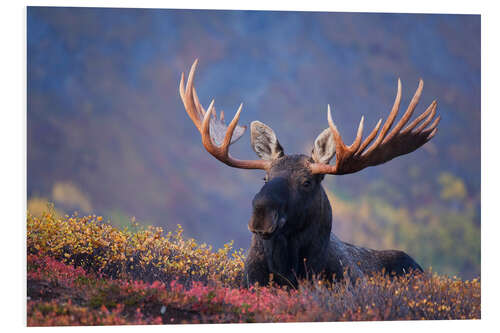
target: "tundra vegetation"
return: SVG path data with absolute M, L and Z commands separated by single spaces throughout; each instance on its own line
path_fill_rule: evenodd
M 98 216 L 61 216 L 55 209 L 49 209 L 37 216 L 27 214 L 27 321 L 29 326 L 156 324 L 203 323 L 344 321 L 439 319 L 480 319 L 480 279 L 464 280 L 437 274 L 428 269 L 423 273 L 390 278 L 381 273 L 375 273 L 357 281 L 353 285 L 348 278 L 334 284 L 313 276 L 308 280 L 299 280 L 297 288 L 276 285 L 272 280 L 265 286 L 241 287 L 245 260 L 243 250 L 235 250 L 230 242 L 217 251 L 207 244 L 199 244 L 193 239 L 184 239 L 181 228 L 166 233 L 159 227 L 141 227 L 133 221 L 132 228 L 118 229 Z

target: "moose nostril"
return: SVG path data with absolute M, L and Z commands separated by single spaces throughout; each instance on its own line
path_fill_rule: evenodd
M 253 233 L 267 239 L 273 235 L 276 230 L 280 229 L 285 224 L 286 218 L 280 216 L 278 210 L 266 208 L 264 215 L 258 215 L 255 211 L 250 220 L 248 224 L 248 229 Z

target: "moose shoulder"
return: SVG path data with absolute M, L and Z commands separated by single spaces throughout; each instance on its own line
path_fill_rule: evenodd
M 273 130 L 257 120 L 251 123 L 251 145 L 260 160 L 238 160 L 228 153 L 229 146 L 242 136 L 247 127 L 237 125 L 241 110 L 241 105 L 229 125 L 225 124 L 223 111 L 218 118 L 212 102 L 206 111 L 200 104 L 193 83 L 198 60 L 192 65 L 186 84 L 182 72 L 180 86 L 180 95 L 189 116 L 200 132 L 205 149 L 216 158 L 227 165 L 238 168 L 266 170 L 265 184 L 252 201 L 252 215 L 247 226 L 253 234 L 250 248 L 245 264 L 245 282 L 247 286 L 255 283 L 268 284 L 271 273 L 278 284 L 296 286 L 298 280 L 309 276 L 313 273 L 322 274 L 328 278 L 341 278 L 346 270 L 353 279 L 381 270 L 398 275 L 414 270 L 422 271 L 421 267 L 406 253 L 394 250 L 380 251 L 359 247 L 343 242 L 331 233 L 332 226 L 331 205 L 321 184 L 325 174 L 341 175 L 356 172 L 366 167 L 384 163 L 398 156 L 409 153 L 419 148 L 435 135 L 440 117 L 436 117 L 436 100 L 426 110 L 407 125 L 419 100 L 423 87 L 422 79 L 405 113 L 392 129 L 401 101 L 401 84 L 399 80 L 395 102 L 389 115 L 381 129 L 382 118 L 366 138 L 362 140 L 364 118 L 362 116 L 355 140 L 350 146 L 345 145 L 332 119 L 329 105 L 327 114 L 329 127 L 322 131 L 315 140 L 311 156 L 298 154 L 286 155 Z M 335 164 L 329 165 L 330 161 L 335 155 Z

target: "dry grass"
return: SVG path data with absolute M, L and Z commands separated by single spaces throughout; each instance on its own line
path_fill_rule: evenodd
M 38 217 L 28 216 L 28 326 L 199 323 L 242 322 L 335 321 L 436 319 L 480 319 L 480 279 L 469 281 L 441 276 L 430 272 L 393 279 L 379 274 L 353 284 L 348 281 L 332 284 L 316 279 L 301 282 L 297 290 L 268 286 L 245 289 L 239 288 L 243 269 L 243 252 L 233 250 L 230 243 L 215 252 L 210 246 L 182 238 L 182 229 L 163 235 L 161 228 L 148 228 L 135 231 L 122 231 L 102 222 L 102 218 L 94 216 L 59 218 L 50 212 Z

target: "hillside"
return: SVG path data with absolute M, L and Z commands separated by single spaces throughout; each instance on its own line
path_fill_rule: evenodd
M 481 319 L 480 279 L 469 281 L 441 276 L 432 272 L 391 279 L 380 274 L 352 284 L 347 280 L 333 285 L 316 278 L 301 282 L 298 289 L 279 288 L 272 285 L 240 290 L 243 262 L 242 252 L 233 250 L 230 243 L 216 251 L 205 244 L 198 244 L 192 239 L 182 237 L 182 229 L 164 234 L 160 228 L 141 228 L 135 231 L 117 229 L 103 222 L 101 217 L 93 216 L 59 218 L 52 210 L 38 218 L 28 214 L 27 225 L 27 285 L 28 297 L 27 308 L 28 326 L 106 325 L 202 323 L 343 321 L 380 320 L 453 319 Z

